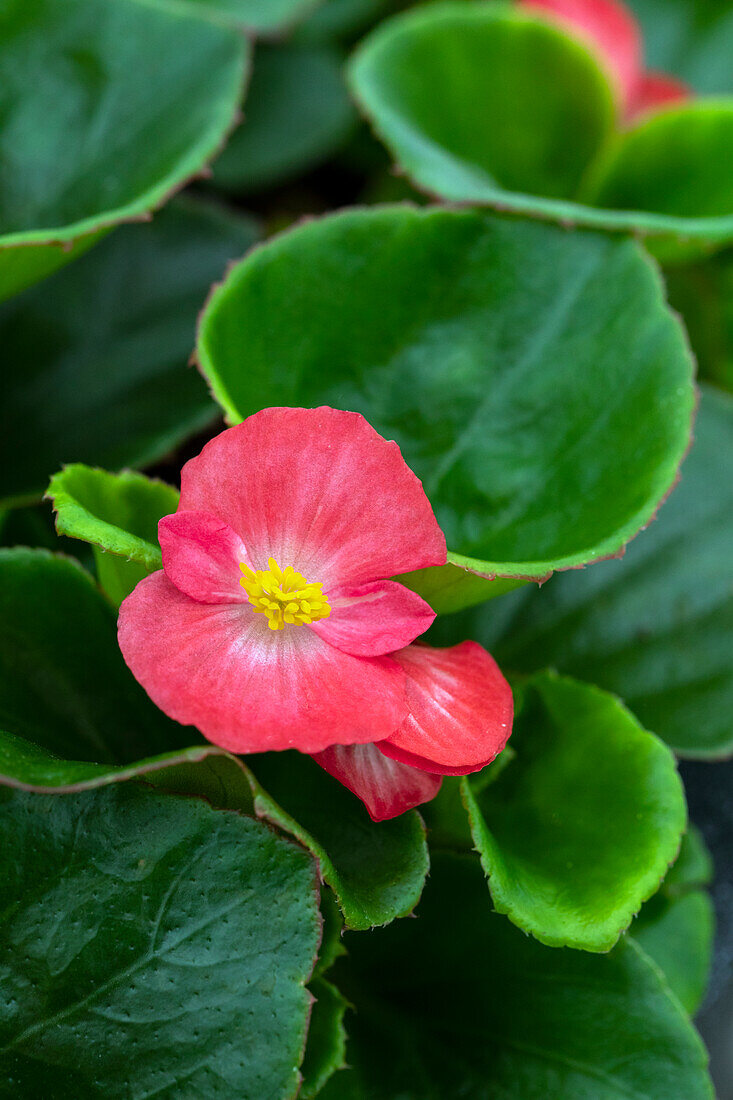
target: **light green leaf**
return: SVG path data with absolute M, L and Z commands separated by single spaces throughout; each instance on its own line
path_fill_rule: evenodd
M 0 1020 L 0 1093 L 21 1097 L 195 1096 L 203 1099 L 228 1096 L 289 1100 L 296 1092 L 309 1012 L 308 981 L 320 938 L 315 865 L 305 851 L 261 824 L 236 814 L 215 812 L 203 801 L 165 796 L 128 784 L 61 798 L 8 792 L 0 796 L 4 917 L 0 931 L 0 964 L 3 973 Z
M 492 912 L 474 857 L 438 855 L 416 921 L 400 922 L 381 932 L 347 938 L 348 957 L 338 964 L 336 980 L 356 1009 L 348 1020 L 347 1070 L 336 1075 L 321 1094 L 322 1100 L 446 1100 L 449 1096 L 475 1100 L 633 1100 L 713 1100 L 704 1046 L 656 967 L 633 941 L 623 941 L 608 956 L 544 947 Z
M 480 612 L 441 621 L 431 639 L 437 644 L 450 644 L 469 635 L 488 647 L 504 667 L 526 672 L 549 666 L 620 695 L 645 727 L 660 735 L 679 755 L 713 759 L 733 752 L 733 451 L 733 397 L 708 388 L 703 392 L 692 451 L 683 466 L 680 483 L 652 525 L 630 545 L 623 560 L 597 564 L 590 570 L 559 575 L 539 591 L 522 590 Z
M 144 576 L 163 567 L 157 532 L 160 518 L 177 511 L 179 491 L 162 482 L 128 471 L 115 475 L 79 464 L 67 467 L 51 479 L 47 495 L 53 502 L 56 513 L 56 530 L 61 534 L 93 544 L 96 564 L 101 586 L 113 602 L 118 605 Z
M 0 307 L 0 335 L 5 365 L 3 395 L 4 421 L 0 450 L 0 500 L 23 502 L 39 499 L 52 475 L 66 462 L 81 462 L 113 468 L 151 463 L 163 457 L 188 436 L 208 426 L 217 413 L 199 376 L 185 365 L 195 339 L 196 316 L 212 282 L 220 276 L 228 261 L 240 256 L 256 239 L 253 223 L 188 202 L 177 202 L 156 217 L 152 225 L 123 227 L 88 255 L 41 286 Z
M 0 15 L 0 78 L 4 98 L 0 154 L 5 164 L 0 191 L 0 288 L 5 296 L 53 270 L 65 259 L 62 247 L 121 221 L 144 217 L 194 174 L 201 171 L 223 140 L 241 100 L 248 61 L 247 41 L 240 35 L 187 12 L 185 6 L 115 0 L 6 0 Z M 17 250 L 32 247 L 32 252 L 18 256 Z
M 341 70 L 341 58 L 336 50 L 319 46 L 262 46 L 257 49 L 253 75 L 247 98 L 244 124 L 237 129 L 214 166 L 214 182 L 228 190 L 243 192 L 256 190 L 285 180 L 315 166 L 331 154 L 345 138 L 354 124 L 354 112 L 347 94 Z
M 349 212 L 319 219 L 277 237 L 236 266 L 210 299 L 199 330 L 198 359 L 231 423 L 269 404 L 313 406 L 323 404 L 360 411 L 384 437 L 397 439 L 406 460 L 422 480 L 449 545 L 464 567 L 489 577 L 537 578 L 617 552 L 647 522 L 672 483 L 688 442 L 693 403 L 692 366 L 682 330 L 665 305 L 657 273 L 635 242 L 477 213 L 401 206 Z
M 599 952 L 610 950 L 646 899 L 654 893 L 677 855 L 686 823 L 685 796 L 672 755 L 663 743 L 643 729 L 619 701 L 596 688 L 549 674 L 538 674 L 522 690 L 511 741 L 516 757 L 492 784 L 474 791 L 470 778 L 463 780 L 462 791 L 475 844 L 488 879 L 494 908 L 543 943 Z

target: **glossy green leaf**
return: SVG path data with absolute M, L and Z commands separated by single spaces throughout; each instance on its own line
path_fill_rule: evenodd
M 668 983 L 691 1016 L 700 1006 L 706 989 L 711 968 L 714 926 L 714 912 L 711 898 L 704 888 L 712 878 L 712 861 L 697 830 L 692 830 L 685 835 L 679 858 L 670 871 L 660 889 L 645 905 L 631 927 L 631 932 L 637 942 L 662 970 Z
M 659 970 L 631 940 L 620 943 L 608 956 L 544 947 L 491 912 L 475 857 L 438 855 L 416 921 L 400 922 L 381 932 L 347 939 L 349 957 L 338 965 L 336 980 L 357 1011 L 347 1017 L 350 1040 L 346 1051 L 350 1069 L 336 1075 L 321 1094 L 322 1100 L 444 1100 L 452 1096 L 475 1100 L 633 1100 L 713 1100 L 704 1047 L 682 1009 L 663 982 Z
M 674 74 L 688 83 L 695 93 L 714 95 L 733 92 L 733 68 L 730 62 L 733 51 L 733 9 L 727 0 L 651 0 L 627 0 L 629 6 L 640 23 L 647 66 Z
M 52 477 L 46 496 L 54 502 L 57 533 L 93 544 L 100 585 L 117 606 L 144 576 L 162 567 L 162 559 L 157 534 L 158 521 L 177 510 L 179 491 L 161 481 L 128 471 L 116 475 L 75 463 Z
M 214 168 L 214 182 L 229 190 L 245 192 L 278 183 L 315 166 L 333 152 L 347 135 L 354 122 L 354 112 L 347 94 L 341 70 L 341 58 L 334 49 L 318 46 L 261 47 L 256 51 L 254 71 L 246 102 L 244 124 L 235 132 Z
M 728 249 L 698 264 L 677 265 L 666 272 L 670 303 L 681 313 L 689 333 L 701 376 L 714 382 L 733 392 L 733 249 Z
M 0 338 L 4 356 L 3 430 L 0 442 L 0 499 L 23 502 L 40 498 L 51 476 L 65 463 L 79 461 L 111 468 L 150 463 L 163 457 L 184 439 L 209 424 L 217 413 L 199 376 L 185 365 L 194 342 L 196 316 L 212 282 L 220 276 L 227 263 L 251 246 L 256 234 L 250 221 L 220 214 L 199 205 L 180 202 L 160 213 L 151 225 L 123 227 L 85 257 L 44 284 L 0 308 Z
M 675 860 L 686 824 L 685 797 L 672 754 L 660 740 L 645 731 L 615 698 L 591 686 L 541 673 L 520 692 L 521 705 L 511 738 L 516 757 L 491 785 L 474 790 L 470 779 L 464 780 L 462 794 L 468 811 L 473 838 L 488 879 L 494 908 L 545 944 L 594 951 L 609 951 L 647 898 L 657 890 L 670 864 Z
M 420 594 L 438 614 L 452 613 L 507 593 L 528 583 L 521 578 L 486 577 L 460 564 L 464 560 L 461 556 L 450 553 L 448 563 L 444 566 L 428 568 L 401 575 L 399 579 L 406 586 Z
M 266 1097 L 288 1100 L 296 1093 L 309 1009 L 308 981 L 320 937 L 315 865 L 305 851 L 257 822 L 235 814 L 215 812 L 202 800 L 171 798 L 128 784 L 61 798 L 8 792 L 0 798 L 0 823 L 4 909 L 0 943 L 3 976 L 0 1019 L 0 1046 L 3 1052 L 0 1090 L 4 1095 L 64 1098 L 126 1096 Z
M 90 576 L 73 560 L 38 550 L 0 550 L 0 729 L 27 739 L 61 757 L 100 764 L 127 763 L 188 744 L 196 739 L 196 733 L 169 720 L 154 706 L 125 665 L 116 640 L 116 613 L 95 587 Z
M 487 646 L 504 667 L 528 672 L 548 665 L 620 695 L 646 728 L 656 732 L 680 755 L 714 759 L 733 750 L 733 397 L 710 389 L 703 393 L 692 450 L 683 466 L 680 483 L 652 525 L 630 545 L 623 560 L 596 564 L 592 569 L 560 575 L 538 591 L 527 588 L 470 615 L 444 620 L 434 632 L 434 642 L 445 645 L 469 635 Z
M 671 485 L 688 442 L 693 400 L 690 357 L 681 328 L 664 304 L 658 275 L 635 242 L 471 212 L 388 207 L 329 216 L 294 229 L 252 252 L 211 296 L 199 330 L 198 357 L 215 396 L 233 423 L 269 404 L 314 406 L 321 403 L 361 411 L 380 433 L 399 442 L 406 460 L 422 480 L 449 545 L 465 566 L 487 576 L 536 577 L 615 553 L 650 517 Z
M 595 60 L 579 43 L 550 26 L 503 5 L 455 2 L 427 6 L 384 23 L 360 45 L 351 63 L 350 76 L 353 91 L 377 133 L 412 181 L 430 195 L 558 220 L 562 223 L 634 230 L 660 239 L 658 247 L 670 254 L 733 240 L 733 162 L 728 154 L 733 126 L 733 103 L 697 104 L 660 113 L 611 143 L 616 152 L 613 171 L 604 151 L 612 123 L 608 88 Z M 600 190 L 598 155 L 605 166 L 605 182 Z
M 0 154 L 6 166 L 0 186 L 0 288 L 7 294 L 59 265 L 60 247 L 120 221 L 139 218 L 158 206 L 211 158 L 229 129 L 242 96 L 248 53 L 243 37 L 211 21 L 195 17 L 179 5 L 116 0 L 7 0 L 0 13 L 0 82 L 3 88 L 3 121 Z M 29 259 L 14 250 L 34 246 Z

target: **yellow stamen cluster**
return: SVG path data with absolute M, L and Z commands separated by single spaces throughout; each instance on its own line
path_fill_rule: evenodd
M 255 611 L 267 616 L 269 629 L 282 630 L 285 624 L 309 624 L 329 616 L 331 612 L 330 606 L 322 591 L 322 583 L 309 583 L 304 576 L 289 566 L 282 571 L 274 558 L 268 558 L 269 569 L 255 571 L 245 564 L 239 563 L 242 574 L 240 581 Z

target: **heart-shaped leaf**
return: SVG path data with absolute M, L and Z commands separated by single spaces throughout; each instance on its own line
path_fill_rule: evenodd
M 475 845 L 488 878 L 494 908 L 550 947 L 568 946 L 589 951 L 609 951 L 645 901 L 655 892 L 677 854 L 686 824 L 685 797 L 672 754 L 660 740 L 645 731 L 615 698 L 591 686 L 541 673 L 522 689 L 511 742 L 516 756 L 491 785 L 481 786 L 481 777 L 464 779 L 462 789 Z
M 688 442 L 693 400 L 690 357 L 681 328 L 663 302 L 659 277 L 635 242 L 470 212 L 390 207 L 329 216 L 290 231 L 251 253 L 212 295 L 202 319 L 198 344 L 199 361 L 230 421 L 237 422 L 267 404 L 328 405 L 361 411 L 380 433 L 399 442 L 407 462 L 421 478 L 457 562 L 487 577 L 537 578 L 617 552 L 650 517 L 671 485 Z
M 310 1005 L 305 983 L 311 974 L 320 936 L 315 864 L 305 851 L 261 824 L 236 814 L 216 812 L 201 800 L 170 797 L 127 784 L 65 797 L 0 792 L 1 856 L 5 915 L 0 932 L 2 973 L 0 1040 L 3 1050 L 1 1092 L 13 1096 L 86 1097 L 172 1095 L 264 1097 L 287 1100 L 295 1095 Z
M 221 215 L 191 202 L 174 204 L 156 217 L 152 225 L 123 227 L 85 257 L 43 285 L 0 307 L 0 340 L 4 349 L 3 430 L 0 445 L 0 500 L 25 502 L 41 498 L 50 477 L 66 462 L 82 462 L 114 468 L 156 462 L 189 435 L 208 425 L 217 414 L 197 373 L 184 367 L 194 341 L 196 315 L 210 286 L 228 262 L 252 244 L 257 234 L 250 220 Z
M 246 39 L 211 20 L 197 18 L 195 6 L 139 3 L 134 0 L 66 0 L 61 6 L 53 0 L 7 0 L 0 13 L 0 74 L 4 99 L 0 155 L 6 166 L 0 188 L 0 289 L 5 297 L 52 270 L 64 260 L 63 247 L 120 221 L 139 218 L 162 204 L 171 192 L 204 167 L 224 138 L 241 100 L 248 61 Z
M 360 45 L 350 67 L 351 88 L 379 136 L 414 183 L 429 194 L 583 225 L 634 230 L 654 238 L 656 248 L 671 255 L 733 240 L 733 162 L 727 154 L 733 129 L 733 101 L 685 106 L 658 113 L 612 143 L 613 156 L 606 156 L 604 141 L 611 129 L 610 91 L 594 57 L 576 40 L 542 21 L 501 4 L 452 3 L 433 4 L 385 22 Z
M 692 451 L 682 467 L 681 481 L 650 528 L 631 544 L 623 560 L 597 564 L 590 570 L 560 575 L 539 591 L 524 589 L 485 609 L 439 623 L 433 641 L 446 645 L 470 635 L 490 648 L 505 667 L 528 672 L 548 665 L 620 695 L 643 723 L 683 756 L 716 758 L 733 752 L 733 479 L 733 397 L 708 388 L 703 392 Z
M 381 932 L 347 938 L 348 957 L 336 965 L 336 980 L 357 1011 L 348 1017 L 347 1061 L 352 1068 L 336 1075 L 321 1094 L 322 1100 L 435 1100 L 463 1096 L 476 1100 L 662 1100 L 713 1100 L 704 1047 L 658 970 L 631 939 L 621 943 L 607 956 L 544 947 L 492 913 L 474 857 L 437 855 L 417 921 L 400 922 Z
M 97 572 L 103 589 L 117 606 L 145 575 L 163 567 L 157 532 L 158 522 L 164 516 L 176 511 L 180 494 L 176 489 L 160 481 L 127 471 L 117 475 L 75 463 L 52 477 L 46 496 L 53 501 L 56 517 L 56 528 L 59 534 L 82 540 L 93 545 Z
M 247 95 L 245 122 L 233 135 L 214 167 L 214 182 L 228 190 L 243 192 L 255 190 L 281 181 L 315 166 L 333 152 L 347 135 L 354 122 L 354 115 L 341 71 L 341 57 L 334 49 L 321 46 L 261 47 L 257 49 L 252 80 Z

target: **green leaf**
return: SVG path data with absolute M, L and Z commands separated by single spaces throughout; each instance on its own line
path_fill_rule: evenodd
M 361 802 L 308 757 L 294 752 L 280 752 L 248 757 L 247 763 L 253 782 L 255 812 L 287 831 L 308 847 L 318 859 L 323 877 L 336 894 L 347 928 L 364 930 L 410 914 L 420 898 L 429 864 L 424 825 L 415 810 L 385 822 L 375 823 L 370 820 Z
M 511 742 L 517 758 L 488 786 L 475 792 L 470 779 L 463 780 L 462 791 L 475 844 L 488 878 L 494 909 L 550 947 L 566 946 L 589 951 L 609 951 L 647 898 L 656 891 L 678 851 L 687 820 L 684 793 L 671 753 L 663 743 L 643 729 L 619 701 L 596 688 L 549 674 L 539 674 L 522 690 Z
M 189 9 L 192 13 L 236 26 L 251 33 L 267 35 L 287 30 L 321 4 L 324 0 L 156 0 L 157 3 L 179 10 Z
M 116 475 L 75 463 L 52 477 L 46 496 L 53 501 L 56 514 L 56 528 L 59 534 L 82 540 L 94 546 L 96 564 L 101 586 L 117 606 L 144 576 L 163 567 L 157 533 L 159 518 L 177 511 L 179 491 L 162 482 L 128 471 Z
M 309 987 L 315 998 L 308 1033 L 308 1042 L 302 1068 L 304 1083 L 298 1095 L 301 1100 L 310 1100 L 318 1094 L 335 1072 L 345 1067 L 346 1033 L 343 1021 L 348 1004 L 346 1000 L 334 985 L 322 978 L 314 978 Z
M 245 123 L 234 134 L 214 168 L 214 182 L 229 190 L 242 192 L 256 190 L 285 180 L 315 166 L 335 151 L 348 134 L 354 122 L 354 114 L 342 76 L 340 55 L 332 48 L 300 46 L 274 47 L 260 46 L 256 53 L 254 70 L 246 105 Z
M 623 941 L 608 956 L 545 948 L 490 911 L 480 872 L 472 857 L 438 855 L 416 921 L 401 922 L 371 936 L 348 937 L 349 958 L 338 964 L 337 980 L 356 1010 L 350 1018 L 347 1060 L 352 1068 L 336 1075 L 321 1094 L 322 1100 L 442 1100 L 457 1096 L 480 1100 L 666 1100 L 713 1100 L 704 1046 L 656 968 L 633 941 Z
M 294 229 L 252 252 L 211 296 L 199 330 L 198 357 L 215 396 L 233 423 L 270 404 L 314 406 L 321 403 L 361 411 L 380 433 L 399 442 L 407 462 L 421 478 L 450 546 L 465 567 L 489 577 L 537 578 L 614 553 L 649 519 L 672 484 L 688 442 L 693 400 L 690 357 L 680 325 L 664 304 L 658 274 L 633 241 L 465 211 L 389 207 L 329 216 Z
M 459 564 L 466 559 L 449 552 L 447 565 L 428 568 L 401 575 L 399 579 L 403 584 L 419 594 L 426 600 L 437 614 L 453 613 L 505 594 L 527 583 L 523 578 L 487 577 Z
M 309 1008 L 308 981 L 320 937 L 314 862 L 303 850 L 259 823 L 235 814 L 216 812 L 202 801 L 163 796 L 130 784 L 61 798 L 8 792 L 0 804 L 4 919 L 0 931 L 0 956 L 3 975 L 0 1033 L 3 1054 L 0 1090 L 4 1095 L 50 1097 L 165 1096 L 291 1098 L 296 1092 Z
M 670 268 L 666 273 L 670 303 L 681 313 L 694 348 L 701 376 L 733 392 L 733 249 L 728 249 L 700 263 Z
M 425 192 L 455 201 L 483 204 L 572 224 L 638 231 L 659 240 L 658 249 L 673 254 L 733 240 L 733 168 L 727 152 L 733 127 L 733 104 L 699 104 L 661 112 L 610 144 L 619 152 L 600 193 L 598 155 L 606 166 L 605 141 L 611 131 L 610 91 L 594 58 L 581 44 L 541 21 L 498 4 L 455 3 L 429 5 L 383 23 L 359 47 L 349 68 L 353 92 L 379 136 L 410 179 Z
M 668 983 L 689 1014 L 693 1015 L 700 1006 L 706 990 L 711 967 L 714 925 L 714 912 L 711 898 L 703 887 L 709 883 L 712 873 L 712 861 L 699 833 L 692 829 L 685 836 L 679 858 L 671 869 L 658 893 L 647 902 L 632 925 L 631 932 L 637 942 L 662 970 Z
M 39 550 L 0 550 L 0 729 L 24 738 L 61 757 L 101 764 L 127 763 L 191 743 L 196 733 L 171 721 L 155 707 L 124 664 L 116 639 L 116 614 L 95 587 L 90 576 L 74 561 Z
M 647 67 L 674 74 L 688 83 L 699 94 L 733 93 L 733 71 L 730 60 L 733 49 L 733 10 L 728 0 L 705 0 L 704 4 L 696 0 L 628 0 L 631 9 L 641 25 Z
M 0 500 L 24 502 L 40 498 L 50 478 L 64 462 L 80 462 L 112 468 L 150 463 L 161 458 L 188 436 L 208 425 L 216 414 L 201 379 L 185 365 L 194 341 L 196 315 L 212 282 L 221 275 L 228 261 L 239 256 L 256 238 L 251 221 L 219 214 L 189 202 L 174 204 L 156 217 L 152 225 L 123 227 L 85 257 L 44 284 L 0 308 L 0 339 L 4 353 L 4 421 L 0 452 Z
M 6 295 L 48 272 L 64 259 L 60 247 L 114 224 L 146 215 L 206 164 L 218 148 L 232 122 L 242 95 L 249 53 L 244 38 L 212 22 L 186 14 L 184 7 L 127 0 L 66 0 L 61 6 L 53 0 L 7 0 L 0 15 L 0 75 L 4 98 L 0 156 L 6 165 L 0 188 L 0 287 Z M 19 258 L 16 249 L 30 246 L 34 252 Z
M 523 191 L 561 198 L 574 196 L 589 162 L 599 152 L 613 125 L 614 108 L 609 84 L 590 52 L 552 25 L 502 4 L 448 3 L 430 5 L 384 23 L 359 47 L 349 68 L 352 90 L 377 132 L 421 186 L 450 198 L 463 198 L 463 190 L 483 192 Z
M 680 483 L 650 528 L 630 545 L 623 560 L 598 564 L 590 570 L 559 575 L 539 591 L 523 590 L 482 611 L 441 623 L 432 640 L 442 645 L 469 636 L 488 646 L 503 666 L 526 672 L 549 665 L 621 696 L 646 728 L 661 736 L 680 755 L 712 759 L 733 752 L 733 492 L 733 397 L 707 388 L 703 393 L 692 451 L 684 464 Z

